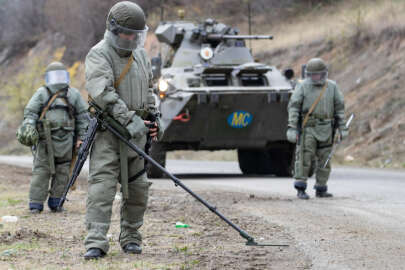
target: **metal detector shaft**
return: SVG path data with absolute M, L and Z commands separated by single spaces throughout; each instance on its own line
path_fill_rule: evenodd
M 328 156 L 328 157 L 323 166 L 323 168 L 326 168 L 327 164 L 329 163 L 337 148 L 340 143 L 337 138 L 338 138 L 338 134 L 337 132 L 333 139 L 333 146 L 331 151 Z M 347 129 L 349 128 L 352 121 L 354 117 L 354 114 L 352 113 L 347 121 L 345 125 L 345 128 Z
M 99 124 L 98 119 L 93 119 L 89 117 L 89 124 L 86 135 L 84 141 L 80 147 L 74 167 L 68 183 L 64 190 L 64 192 L 61 198 L 57 207 L 59 211 L 62 210 L 63 205 L 67 198 L 67 195 L 70 189 L 74 184 L 78 177 L 86 160 L 89 153 L 91 147 L 94 141 L 95 137 Z
M 146 160 L 151 164 L 159 169 L 164 172 L 167 176 L 173 180 L 176 186 L 179 186 L 195 198 L 205 206 L 212 212 L 218 216 L 230 226 L 238 232 L 239 232 L 240 236 L 247 240 L 246 245 L 259 246 L 287 246 L 289 245 L 266 244 L 259 244 L 255 242 L 254 238 L 249 235 L 216 210 L 216 207 L 211 206 L 211 205 L 196 194 L 192 191 L 186 186 L 176 177 L 163 167 L 157 162 L 148 155 L 140 148 L 136 145 L 128 140 L 103 119 L 101 117 L 97 119 L 99 119 L 102 125 L 115 135 L 126 144 L 134 151 L 139 155 Z

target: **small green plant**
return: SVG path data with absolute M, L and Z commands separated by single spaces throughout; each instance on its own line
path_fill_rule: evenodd
M 10 206 L 14 206 L 22 202 L 22 200 L 15 199 L 11 198 L 8 198 L 7 201 Z

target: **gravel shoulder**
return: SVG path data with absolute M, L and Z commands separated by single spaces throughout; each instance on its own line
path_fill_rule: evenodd
M 201 196 L 217 206 L 221 212 L 259 241 L 277 243 L 288 243 L 290 247 L 251 247 L 244 245 L 244 240 L 232 229 L 193 198 L 178 188 L 159 187 L 159 181 L 154 182 L 142 232 L 144 237 L 144 251 L 142 255 L 127 255 L 122 252 L 117 241 L 119 234 L 119 197 L 114 203 L 112 223 L 109 233 L 111 248 L 107 257 L 101 260 L 88 262 L 81 258 L 84 252 L 83 241 L 86 234 L 84 223 L 86 192 L 86 182 L 84 178 L 80 179 L 78 187 L 69 197 L 69 201 L 65 204 L 66 212 L 53 214 L 47 208 L 40 215 L 30 215 L 27 209 L 27 196 L 31 171 L 30 169 L 0 164 L 0 216 L 11 215 L 19 217 L 16 223 L 0 222 L 0 269 L 310 269 L 312 264 L 311 260 L 298 245 L 295 239 L 285 228 L 270 221 L 265 217 L 252 212 L 246 206 L 257 200 L 242 193 L 215 191 L 201 191 Z M 189 224 L 191 228 L 174 228 L 177 221 Z

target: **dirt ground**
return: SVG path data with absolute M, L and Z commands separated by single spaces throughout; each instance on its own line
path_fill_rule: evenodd
M 84 223 L 86 192 L 86 178 L 79 179 L 79 188 L 68 196 L 70 200 L 65 204 L 66 211 L 59 213 L 52 213 L 46 208 L 40 215 L 31 215 L 27 208 L 27 198 L 31 169 L 0 165 L 0 216 L 13 215 L 20 219 L 15 223 L 0 222 L 0 269 L 311 269 L 311 262 L 297 246 L 294 239 L 284 228 L 266 221 L 264 217 L 259 217 L 240 210 L 242 206 L 260 198 L 251 197 L 241 193 L 200 192 L 201 196 L 217 206 L 218 210 L 260 242 L 287 243 L 290 247 L 249 247 L 244 244 L 245 240 L 236 232 L 194 199 L 179 188 L 175 192 L 153 185 L 144 224 L 141 230 L 144 238 L 142 255 L 129 255 L 122 252 L 118 243 L 119 227 L 119 199 L 115 200 L 111 226 L 109 234 L 111 248 L 106 258 L 96 261 L 84 261 L 83 256 L 84 251 L 83 240 L 86 235 Z M 177 221 L 189 224 L 190 228 L 174 228 Z

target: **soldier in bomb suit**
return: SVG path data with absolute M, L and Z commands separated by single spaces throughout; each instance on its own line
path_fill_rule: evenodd
M 74 148 L 79 147 L 84 137 L 88 123 L 87 116 L 87 105 L 81 96 L 78 90 L 69 86 L 70 81 L 68 72 L 63 64 L 59 62 L 53 62 L 46 68 L 45 79 L 45 85 L 39 88 L 32 97 L 26 106 L 24 112 L 24 120 L 17 132 L 17 139 L 23 144 L 32 147 L 34 158 L 32 176 L 29 193 L 29 208 L 32 213 L 39 213 L 43 211 L 43 205 L 47 198 L 49 192 L 48 205 L 51 211 L 58 211 L 57 207 L 69 177 L 69 171 Z
M 314 188 L 316 191 L 316 197 L 332 197 L 332 194 L 327 192 L 327 183 L 331 170 L 331 166 L 330 161 L 324 169 L 323 167 L 332 149 L 333 136 L 334 132 L 339 132 L 340 139 L 344 139 L 348 134 L 348 130 L 345 126 L 344 117 L 344 100 L 343 95 L 334 81 L 328 79 L 328 69 L 324 61 L 319 58 L 313 58 L 307 63 L 305 80 L 297 84 L 289 102 L 288 109 L 289 116 L 288 123 L 287 138 L 292 143 L 297 143 L 295 170 L 294 176 L 295 180 L 294 186 L 297 191 L 298 198 L 303 199 L 309 199 L 309 195 L 306 192 L 307 182 L 312 166 L 315 166 L 316 182 Z
M 155 140 L 163 135 L 159 118 L 152 125 L 146 118 L 149 108 L 154 101 L 150 94 L 152 85 L 152 70 L 150 62 L 143 47 L 148 29 L 143 11 L 137 4 L 127 1 L 117 2 L 111 9 L 107 17 L 107 28 L 103 39 L 91 49 L 86 58 L 86 88 L 92 101 L 127 130 L 132 137 L 131 141 L 144 149 L 148 135 Z M 85 259 L 97 259 L 104 256 L 108 252 L 109 246 L 107 235 L 110 226 L 113 202 L 116 192 L 118 183 L 120 183 L 123 196 L 121 204 L 121 213 L 119 242 L 124 252 L 137 254 L 141 253 L 142 237 L 138 230 L 142 225 L 148 199 L 148 191 L 151 184 L 146 177 L 143 159 L 130 149 L 114 135 L 107 130 L 100 129 L 97 132 L 90 156 L 90 165 L 86 219 L 86 225 L 88 232 L 85 242 Z

